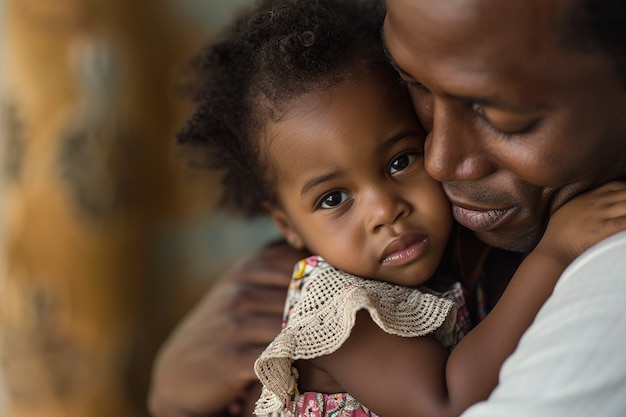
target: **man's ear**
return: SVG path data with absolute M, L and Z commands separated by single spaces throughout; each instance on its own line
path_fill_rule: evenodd
M 304 242 L 300 235 L 300 233 L 295 229 L 291 220 L 285 211 L 279 208 L 267 208 L 268 214 L 290 246 L 296 249 L 301 250 L 305 248 Z

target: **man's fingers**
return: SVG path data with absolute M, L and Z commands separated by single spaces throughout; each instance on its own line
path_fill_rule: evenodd
M 260 284 L 264 286 L 276 286 L 285 288 L 288 283 L 294 268 L 295 263 L 299 260 L 307 256 L 307 252 L 296 250 L 285 244 L 278 244 L 266 247 L 258 254 L 251 258 L 240 263 L 235 266 L 233 275 L 237 280 L 253 284 Z
M 235 314 L 243 314 L 247 315 L 260 314 L 274 314 L 281 315 L 284 308 L 284 302 L 287 292 L 287 286 L 276 288 L 271 288 L 253 285 L 241 285 L 230 289 L 232 290 L 231 297 L 233 297 L 230 303 L 229 309 L 235 311 Z
M 239 325 L 235 334 L 235 343 L 244 346 L 255 345 L 264 347 L 272 341 L 281 330 L 281 319 L 273 315 L 258 315 L 249 317 Z
M 209 414 L 228 408 L 256 378 L 254 374 L 253 363 L 267 345 L 280 331 L 286 293 L 295 262 L 308 255 L 283 244 L 267 246 L 261 252 L 230 269 L 213 287 L 175 331 L 161 351 L 156 365 L 151 392 L 151 409 L 155 416 L 171 417 L 181 413 L 186 416 Z

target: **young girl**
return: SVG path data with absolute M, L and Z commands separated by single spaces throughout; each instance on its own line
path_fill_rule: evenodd
M 277 412 L 292 415 L 457 416 L 470 405 L 487 397 L 497 383 L 499 369 L 533 319 L 566 266 L 585 249 L 614 231 L 601 228 L 605 218 L 625 215 L 626 204 L 612 204 L 625 196 L 612 190 L 619 187 L 614 184 L 573 200 L 553 216 L 543 239 L 522 264 L 495 309 L 450 352 L 457 341 L 458 286 L 451 289 L 452 299 L 423 290 L 423 284 L 441 284 L 445 264 L 449 266 L 448 243 L 453 227 L 449 204 L 439 184 L 428 176 L 423 165 L 424 136 L 407 94 L 383 55 L 379 33 L 383 11 L 375 4 L 334 0 L 264 1 L 252 14 L 238 21 L 227 35 L 204 52 L 199 62 L 202 83 L 197 91 L 199 105 L 189 125 L 180 133 L 179 140 L 209 149 L 209 165 L 224 170 L 223 184 L 227 198 L 249 215 L 268 213 L 289 243 L 317 255 L 297 265 L 286 306 L 283 330 L 255 363 L 255 370 L 264 387 L 255 412 L 261 414 Z

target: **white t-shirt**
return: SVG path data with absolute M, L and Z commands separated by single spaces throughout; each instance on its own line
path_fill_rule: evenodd
M 584 253 L 564 271 L 552 295 L 541 309 L 533 324 L 524 335 L 514 353 L 505 363 L 500 373 L 500 384 L 486 401 L 476 404 L 465 412 L 463 417 L 626 417 L 626 231 L 601 242 Z

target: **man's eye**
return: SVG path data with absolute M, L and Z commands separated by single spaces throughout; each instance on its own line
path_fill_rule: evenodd
M 317 206 L 322 209 L 329 209 L 334 208 L 340 205 L 349 199 L 351 197 L 348 193 L 341 191 L 333 191 L 321 197 Z
M 492 129 L 504 135 L 512 135 L 528 133 L 540 122 L 540 116 L 536 114 L 517 114 L 489 108 L 485 108 L 479 104 L 473 104 L 473 109 L 478 116 Z
M 409 84 L 408 91 L 416 114 L 426 132 L 430 132 L 433 127 L 434 98 L 431 92 L 426 88 L 420 84 Z
M 393 159 L 390 164 L 388 171 L 390 175 L 394 175 L 404 170 L 414 163 L 417 158 L 417 154 L 413 153 L 407 153 L 399 156 Z

